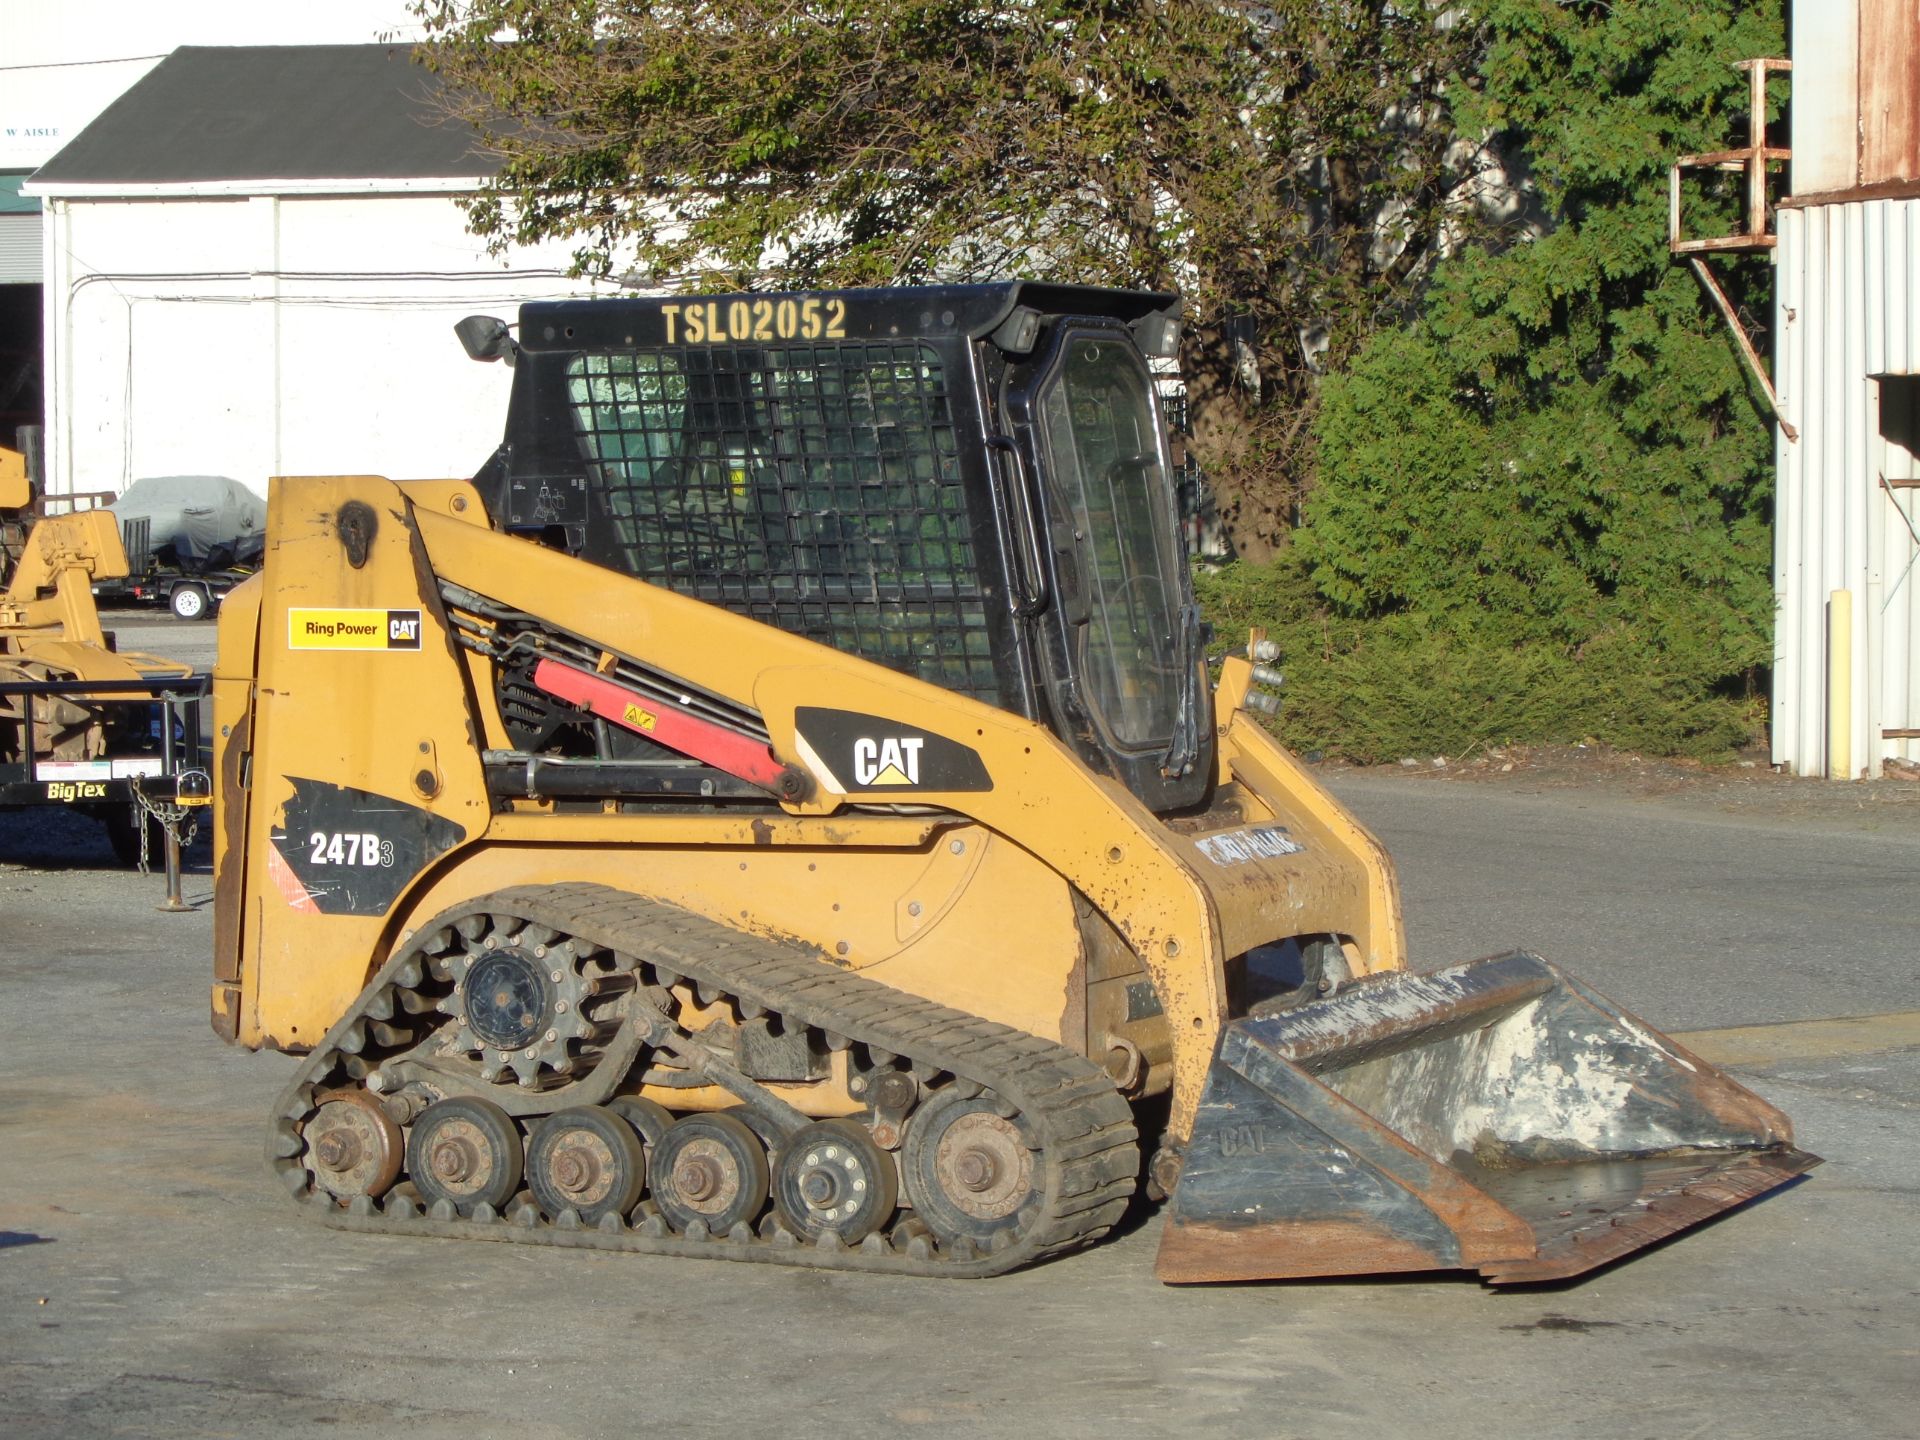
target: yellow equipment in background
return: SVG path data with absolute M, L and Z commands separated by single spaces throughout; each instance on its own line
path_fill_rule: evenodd
M 0 445 L 0 510 L 22 510 L 31 502 L 32 492 L 24 454 Z
M 505 443 L 473 483 L 343 476 L 273 482 L 263 574 L 231 593 L 219 621 L 214 1028 L 229 1040 L 309 1055 L 273 1108 L 268 1157 L 290 1193 L 332 1226 L 953 1276 L 994 1274 L 1104 1235 L 1141 1183 L 1170 1198 L 1159 1273 L 1183 1281 L 1465 1267 L 1503 1281 L 1575 1275 L 1776 1185 L 1814 1164 L 1772 1107 L 1534 956 L 1517 953 L 1425 975 L 1408 974 L 1395 877 L 1382 848 L 1259 724 L 1248 697 L 1280 683 L 1263 656 L 1229 658 L 1211 685 L 1172 504 L 1171 466 L 1147 357 L 1173 353 L 1173 298 L 1018 283 L 941 289 L 542 304 L 459 327 L 471 355 L 516 364 Z
M 0 807 L 60 803 L 101 818 L 119 857 L 128 864 L 140 858 L 143 822 L 136 789 L 154 805 L 169 805 L 178 797 L 182 770 L 196 777 L 185 786 L 189 799 L 205 789 L 205 775 L 195 768 L 199 739 L 165 695 L 184 701 L 195 689 L 190 666 L 151 655 L 119 651 L 101 625 L 91 589 L 94 581 L 124 577 L 129 569 L 114 515 L 101 509 L 39 519 L 28 532 L 0 594 Z M 31 498 L 21 470 L 17 483 L 9 465 L 0 476 L 0 508 L 24 508 Z
M 0 445 L 0 586 L 8 581 L 17 556 L 23 548 L 28 527 L 25 513 L 33 500 L 33 490 L 24 454 Z

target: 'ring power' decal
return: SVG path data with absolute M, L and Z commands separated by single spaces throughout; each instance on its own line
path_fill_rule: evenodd
M 903 723 L 864 713 L 814 707 L 798 707 L 795 718 L 799 738 L 833 788 L 843 792 L 982 792 L 994 788 L 980 755 L 970 747 Z
M 285 807 L 283 823 L 272 830 L 269 869 L 278 888 L 293 908 L 328 915 L 377 915 L 385 913 L 402 890 L 429 863 L 461 842 L 467 834 L 463 826 L 405 802 L 361 790 L 288 776 L 295 792 Z
M 291 607 L 288 613 L 288 642 L 289 648 L 374 651 L 420 651 L 422 634 L 421 613 L 418 609 L 398 610 Z

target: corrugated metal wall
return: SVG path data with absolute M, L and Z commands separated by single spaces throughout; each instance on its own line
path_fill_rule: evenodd
M 0 214 L 0 283 L 42 283 L 42 220 L 38 213 L 25 214 Z
M 1853 595 L 1852 759 L 1855 774 L 1878 775 L 1883 757 L 1920 758 L 1920 743 L 1882 738 L 1884 729 L 1920 729 L 1920 549 L 1908 524 L 1920 527 L 1920 490 L 1882 487 L 1881 481 L 1915 477 L 1912 411 L 1920 348 L 1920 200 L 1886 200 L 1781 209 L 1778 215 L 1775 376 L 1783 417 L 1799 429 L 1797 442 L 1776 431 L 1777 473 L 1775 588 L 1777 607 L 1772 725 L 1774 762 L 1801 774 L 1825 774 L 1827 750 L 1828 603 L 1832 591 L 1846 589 Z

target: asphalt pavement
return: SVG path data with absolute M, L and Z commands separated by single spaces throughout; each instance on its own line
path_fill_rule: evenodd
M 1736 1072 L 1795 1118 L 1800 1143 L 1829 1161 L 1802 1182 L 1580 1283 L 1498 1293 L 1460 1276 L 1173 1289 L 1152 1279 L 1158 1217 L 1142 1207 L 1118 1238 L 1089 1252 L 991 1282 L 931 1281 L 332 1233 L 301 1219 L 269 1179 L 262 1151 L 266 1107 L 295 1062 L 225 1047 L 207 1028 L 211 886 L 204 838 L 189 854 L 186 915 L 160 914 L 161 880 L 119 871 L 90 821 L 62 812 L 0 817 L 0 1408 L 7 1437 L 253 1435 L 462 1437 L 1014 1435 L 1324 1437 L 1775 1437 L 1784 1431 L 1890 1440 L 1911 1435 L 1920 1350 L 1920 1050 L 1913 1043 L 1920 815 L 1809 825 L 1788 816 L 1706 814 L 1596 791 L 1544 794 L 1347 774 L 1333 783 L 1397 855 L 1416 962 L 1424 967 L 1521 945 L 1553 958 L 1662 1029 L 1735 1029 L 1712 1044 L 1757 1059 Z M 172 648 L 177 622 L 136 620 L 142 645 Z M 1804 1024 L 1829 1016 L 1868 1017 L 1850 1028 Z

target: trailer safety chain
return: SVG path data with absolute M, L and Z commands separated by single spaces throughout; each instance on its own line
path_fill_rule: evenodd
M 1063 1046 L 926 1001 L 824 963 L 803 947 L 732 930 L 670 905 L 590 884 L 512 888 L 467 902 L 429 922 L 394 953 L 288 1084 L 273 1109 L 267 1159 L 294 1199 L 325 1225 L 348 1230 L 955 1277 L 992 1275 L 1099 1239 L 1119 1218 L 1135 1188 L 1140 1160 L 1131 1110 L 1104 1073 Z M 632 981 L 614 1000 L 625 1021 L 584 1074 L 530 1075 L 508 1085 L 447 1054 L 444 1040 L 465 1051 L 453 978 L 524 941 L 537 956 L 592 955 L 588 968 Z M 638 1052 L 691 1068 L 686 1080 L 761 1091 L 707 1051 L 703 1036 L 673 1019 L 688 1004 L 764 1017 L 779 1032 L 812 1037 L 830 1051 L 856 1046 L 869 1113 L 771 1134 L 806 1117 L 762 1114 L 755 1105 L 675 1121 L 657 1106 L 609 1095 L 654 1072 Z M 582 1213 L 564 1196 L 514 1192 L 522 1175 L 520 1129 L 527 1130 L 527 1183 L 545 1171 L 548 1189 L 570 1177 L 542 1157 L 562 1142 L 605 1163 L 616 1156 L 595 1108 L 608 1105 L 644 1132 L 648 1197 Z M 700 1166 L 747 1175 L 744 1208 L 709 1218 L 701 1209 Z M 486 1178 L 503 1180 L 499 1191 L 459 1198 L 472 1154 L 487 1156 Z M 871 1216 L 849 1216 L 874 1187 L 844 1183 L 847 1166 L 887 1181 Z M 906 1110 L 899 1197 L 911 1207 L 894 1226 L 892 1170 Z M 408 1170 L 430 1159 L 436 1173 L 398 1183 L 403 1148 Z M 729 1132 L 748 1143 L 730 1158 L 720 1153 Z M 812 1195 L 836 1175 L 845 1194 Z
M 145 823 L 148 817 L 161 826 L 183 853 L 197 836 L 198 822 L 192 808 L 146 795 L 137 776 L 132 778 L 130 788 L 134 800 L 139 841 L 138 872 L 143 875 L 151 873 L 149 849 L 150 843 L 149 826 Z

